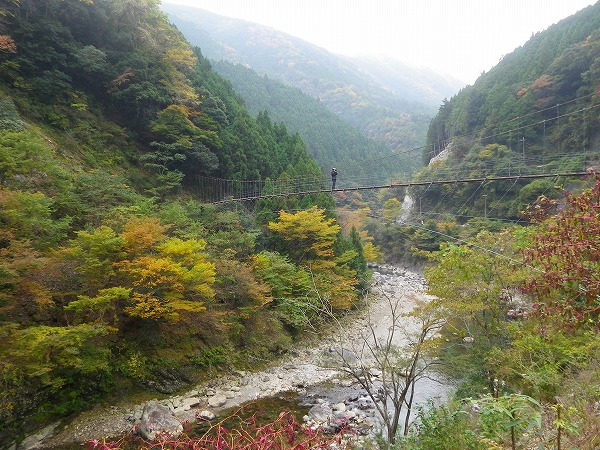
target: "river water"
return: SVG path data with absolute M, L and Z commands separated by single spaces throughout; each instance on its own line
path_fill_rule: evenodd
M 272 417 L 285 408 L 297 413 L 299 420 L 311 406 L 324 404 L 329 405 L 344 404 L 344 408 L 356 408 L 369 394 L 355 381 L 334 368 L 339 365 L 339 355 L 348 356 L 348 362 L 355 358 L 363 367 L 377 369 L 372 352 L 365 347 L 365 342 L 372 346 L 376 339 L 379 343 L 389 341 L 393 346 L 402 347 L 409 346 L 420 327 L 416 320 L 404 315 L 412 310 L 418 302 L 428 301 L 429 297 L 424 293 L 425 282 L 418 272 L 391 266 L 376 266 L 372 293 L 367 297 L 365 307 L 336 324 L 328 332 L 321 335 L 315 344 L 295 351 L 287 362 L 279 364 L 267 371 L 245 377 L 242 383 L 232 382 L 238 386 L 237 405 L 252 403 L 251 412 L 270 410 Z M 437 403 L 447 398 L 451 390 L 451 384 L 432 372 L 416 382 L 412 410 L 430 400 Z M 360 414 L 370 414 L 375 424 L 374 431 L 381 430 L 381 423 L 375 409 L 361 408 Z M 404 422 L 405 407 L 401 417 Z M 389 335 L 393 328 L 394 335 Z
M 427 301 L 428 297 L 424 292 L 424 281 L 418 272 L 409 269 L 384 265 L 374 267 L 374 280 L 372 292 L 367 296 L 365 307 L 350 314 L 325 333 L 321 334 L 310 343 L 293 349 L 286 358 L 275 363 L 270 368 L 256 373 L 242 372 L 226 375 L 206 385 L 196 387 L 186 394 L 164 401 L 173 405 L 182 399 L 192 397 L 200 399 L 200 404 L 182 416 L 182 420 L 193 419 L 195 413 L 204 409 L 211 409 L 220 416 L 244 405 L 252 404 L 247 413 L 272 415 L 283 409 L 291 409 L 301 416 L 317 403 L 335 404 L 352 402 L 365 396 L 366 392 L 357 384 L 340 373 L 331 362 L 330 355 L 339 353 L 339 349 L 361 360 L 368 361 L 369 353 L 364 351 L 364 343 L 375 338 L 386 339 L 393 323 L 400 324 L 394 335 L 392 344 L 400 347 L 410 345 L 412 335 L 419 325 L 408 317 L 397 317 L 394 321 L 391 307 L 395 309 L 395 315 L 411 311 L 419 301 Z M 85 442 L 100 435 L 113 436 L 131 428 L 131 418 L 142 410 L 143 405 L 116 405 L 101 409 L 96 408 L 93 413 L 83 414 L 46 442 L 45 448 L 66 448 L 69 442 Z M 440 401 L 447 397 L 452 388 L 449 384 L 424 377 L 416 383 L 414 405 L 424 404 L 427 400 Z M 211 400 L 219 396 L 226 400 L 221 406 L 210 407 Z

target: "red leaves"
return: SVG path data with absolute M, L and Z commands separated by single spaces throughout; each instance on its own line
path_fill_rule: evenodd
M 551 317 L 559 321 L 562 325 L 573 326 L 589 323 L 598 324 L 600 304 L 600 177 L 596 174 L 596 183 L 592 188 L 577 195 L 567 195 L 564 206 L 555 216 L 549 218 L 549 213 L 559 206 L 558 202 L 542 199 L 529 210 L 531 220 L 538 223 L 539 232 L 535 236 L 530 246 L 524 252 L 526 262 L 541 269 L 542 273 L 529 280 L 525 287 L 539 302 L 538 313 L 544 317 Z
M 183 434 L 177 437 L 162 435 L 152 442 L 147 442 L 140 438 L 129 435 L 114 442 L 92 440 L 87 443 L 87 450 L 115 450 L 133 448 L 131 444 L 150 450 L 159 449 L 182 450 L 288 450 L 329 449 L 334 444 L 339 450 L 352 448 L 345 440 L 345 428 L 335 435 L 326 434 L 319 430 L 312 430 L 299 423 L 291 413 L 283 410 L 274 421 L 265 425 L 259 425 L 254 416 L 244 420 L 239 420 L 239 425 L 234 428 L 224 427 L 223 421 L 211 426 L 209 430 L 199 437 L 191 437 L 187 434 Z M 236 418 L 235 415 L 226 419 Z
M 87 442 L 87 450 L 118 450 L 120 447 L 120 442 L 106 442 L 106 440 L 100 441 L 96 439 Z
M 15 42 L 10 36 L 6 35 L 0 35 L 0 52 L 15 53 L 17 52 L 17 47 Z

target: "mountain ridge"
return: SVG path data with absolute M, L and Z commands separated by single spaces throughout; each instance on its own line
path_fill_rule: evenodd
M 424 131 L 442 96 L 428 104 L 413 98 L 409 99 L 401 98 L 385 87 L 366 70 L 362 70 L 353 59 L 332 54 L 324 49 L 297 38 L 270 28 L 244 21 L 228 18 L 196 8 L 164 3 L 162 7 L 170 16 L 171 21 L 175 24 L 191 43 L 202 48 L 203 55 L 213 60 L 223 59 L 249 67 L 257 72 L 298 88 L 321 101 L 325 106 L 367 137 L 383 142 L 393 150 L 406 150 L 423 144 Z M 409 87 L 408 91 L 419 91 Z
M 230 18 L 199 8 L 163 2 L 162 9 L 169 14 L 172 21 L 185 35 L 191 25 L 202 25 L 192 31 L 202 34 L 206 40 L 198 41 L 199 36 L 192 35 L 191 43 L 197 45 L 203 49 L 203 54 L 210 59 L 226 59 L 235 63 L 249 64 L 248 55 L 243 52 L 243 47 L 229 45 L 237 38 L 244 37 L 248 47 L 260 48 L 263 43 L 266 47 L 286 49 L 294 54 L 308 58 L 308 64 L 324 63 L 323 57 L 335 62 L 342 70 L 364 72 L 371 83 L 375 80 L 369 70 L 365 70 L 360 64 L 366 60 L 374 60 L 385 61 L 390 65 L 396 66 L 396 71 L 400 68 L 414 74 L 423 75 L 428 74 L 433 79 L 437 78 L 448 84 L 440 88 L 429 98 L 414 100 L 430 106 L 438 106 L 442 99 L 457 92 L 465 83 L 448 75 L 438 74 L 431 69 L 415 67 L 390 58 L 377 58 L 360 56 L 354 57 L 339 55 L 317 45 L 271 27 L 240 19 Z M 255 68 L 260 74 L 265 68 L 257 64 Z M 306 91 L 316 97 L 317 91 L 310 92 L 308 84 Z M 293 61 L 287 61 L 288 64 L 293 65 Z M 280 55 L 285 57 L 285 52 Z

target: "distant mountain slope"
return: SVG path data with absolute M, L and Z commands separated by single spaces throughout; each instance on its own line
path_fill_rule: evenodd
M 378 173 L 384 176 L 393 174 L 390 169 L 394 168 L 388 164 L 382 166 L 378 159 L 389 155 L 389 150 L 384 144 L 365 137 L 326 108 L 321 102 L 298 89 L 265 76 L 261 77 L 254 71 L 240 64 L 235 64 L 225 61 L 212 62 L 213 69 L 231 81 L 234 88 L 245 100 L 250 110 L 256 114 L 266 110 L 275 122 L 284 122 L 289 130 L 299 133 L 311 153 L 323 168 L 337 166 L 344 174 L 351 173 L 353 177 Z M 401 163 L 404 170 L 408 171 L 416 167 L 414 154 L 412 158 L 406 157 Z
M 427 68 L 411 66 L 396 60 L 374 56 L 361 56 L 349 59 L 361 70 L 373 77 L 381 86 L 391 91 L 398 97 L 411 101 L 438 106 L 442 104 L 443 100 L 454 95 L 466 84 L 448 75 L 439 74 Z
M 259 73 L 299 88 L 304 92 L 321 100 L 325 106 L 366 136 L 383 142 L 394 150 L 413 148 L 423 144 L 425 130 L 439 102 L 445 95 L 439 95 L 436 100 L 424 95 L 421 101 L 410 100 L 396 95 L 389 89 L 384 88 L 376 79 L 349 59 L 338 56 L 302 40 L 270 28 L 243 21 L 227 18 L 198 9 L 176 5 L 163 4 L 163 9 L 192 44 L 199 46 L 206 57 L 215 60 L 225 60 L 246 65 Z M 398 86 L 391 86 L 398 91 Z

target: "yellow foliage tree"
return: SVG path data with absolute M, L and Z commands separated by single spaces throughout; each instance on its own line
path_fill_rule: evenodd
M 214 297 L 212 286 L 215 280 L 215 266 L 206 260 L 206 254 L 202 253 L 206 244 L 204 240 L 170 238 L 153 248 L 155 253 L 139 256 L 130 260 L 121 261 L 115 265 L 128 279 L 133 289 L 131 298 L 132 306 L 126 307 L 125 312 L 131 316 L 155 320 L 164 318 L 174 320 L 178 319 L 178 311 L 198 312 L 205 309 L 202 300 Z
M 360 230 L 359 233 L 361 239 L 363 243 L 363 254 L 366 261 L 371 262 L 384 262 L 383 255 L 379 247 L 373 243 L 373 237 L 369 236 L 366 230 L 364 231 Z
M 68 246 L 60 250 L 57 254 L 58 257 L 69 259 L 77 262 L 77 271 L 90 291 L 93 291 L 110 286 L 115 275 L 113 264 L 126 256 L 124 249 L 124 240 L 112 228 L 105 226 L 101 226 L 91 232 L 83 231 L 76 232 L 77 236 L 70 242 Z
M 160 225 L 160 219 L 148 217 L 132 218 L 125 226 L 124 231 L 120 234 L 124 241 L 125 247 L 129 253 L 137 253 L 151 248 L 156 244 L 166 239 L 166 232 L 169 227 L 165 225 Z
M 314 207 L 293 214 L 283 211 L 279 212 L 279 222 L 269 222 L 268 229 L 277 233 L 287 244 L 287 252 L 297 264 L 305 266 L 314 271 L 329 269 L 335 267 L 333 245 L 341 228 L 333 218 L 327 219 L 324 214 L 324 210 Z
M 398 217 L 402 208 L 401 202 L 396 198 L 391 198 L 384 203 L 384 210 L 383 212 L 384 216 L 387 221 L 395 221 Z
M 367 207 L 357 208 L 355 209 L 343 208 L 338 210 L 338 219 L 344 230 L 350 230 L 354 227 L 362 233 L 366 221 L 369 214 L 371 214 L 371 209 Z
M 278 222 L 269 222 L 268 228 L 279 235 L 286 245 L 286 251 L 297 264 L 306 268 L 311 273 L 314 286 L 322 300 L 335 309 L 349 309 L 356 298 L 356 292 L 354 288 L 358 283 L 353 273 L 348 273 L 347 267 L 341 267 L 353 255 L 345 254 L 335 257 L 333 246 L 340 231 L 340 227 L 333 218 L 326 218 L 323 210 L 314 207 L 292 214 L 281 210 Z
M 33 249 L 28 241 L 12 240 L 12 234 L 4 229 L 0 234 L 0 239 L 7 243 L 4 247 L 0 248 L 0 315 L 5 314 L 19 304 L 31 304 L 40 309 L 53 306 L 52 294 L 49 289 L 39 282 L 37 274 L 48 265 L 48 258 L 43 257 L 41 253 Z

